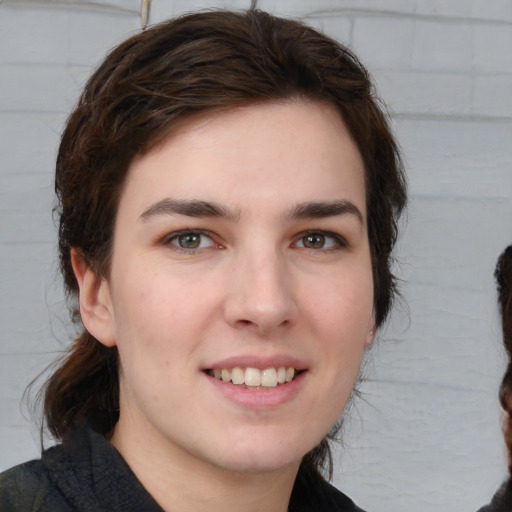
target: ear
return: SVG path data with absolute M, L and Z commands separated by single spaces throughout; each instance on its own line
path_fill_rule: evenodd
M 75 248 L 71 248 L 71 261 L 73 270 L 79 286 L 79 305 L 82 322 L 87 331 L 99 341 L 107 347 L 111 347 L 116 344 L 115 337 L 115 322 L 112 305 L 110 289 L 109 283 L 105 278 L 98 276 L 94 270 L 88 265 L 80 251 Z
M 375 316 L 375 312 L 373 310 L 369 321 L 367 331 L 364 347 L 365 350 L 369 348 L 372 344 L 376 334 Z

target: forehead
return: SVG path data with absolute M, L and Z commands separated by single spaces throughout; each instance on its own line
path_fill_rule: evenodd
M 279 199 L 284 202 L 300 202 L 313 199 L 324 200 L 339 199 L 340 194 L 349 194 L 364 202 L 364 168 L 360 154 L 337 110 L 329 104 L 303 100 L 282 101 L 248 105 L 223 112 L 207 113 L 184 119 L 172 131 L 167 138 L 144 155 L 136 158 L 130 167 L 121 202 L 129 201 L 132 207 L 139 210 L 149 203 L 165 196 L 211 200 L 237 206 L 249 205 L 256 195 L 262 201 Z

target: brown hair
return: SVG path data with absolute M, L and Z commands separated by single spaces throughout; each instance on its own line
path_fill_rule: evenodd
M 70 250 L 75 247 L 99 276 L 108 276 L 113 230 L 119 198 L 130 162 L 137 155 L 144 154 L 167 135 L 178 120 L 197 112 L 228 109 L 249 103 L 301 97 L 330 103 L 337 108 L 359 148 L 366 168 L 368 224 L 374 280 L 374 302 L 376 325 L 380 326 L 387 316 L 396 292 L 395 279 L 391 271 L 391 252 L 396 240 L 398 219 L 406 203 L 406 189 L 400 156 L 386 117 L 378 103 L 367 71 L 349 50 L 320 33 L 296 21 L 282 19 L 254 9 L 245 12 L 213 11 L 191 14 L 162 23 L 128 39 L 112 51 L 89 80 L 75 110 L 69 118 L 63 135 L 57 160 L 55 188 L 58 200 L 60 265 L 68 294 L 75 298 L 78 288 L 70 260 Z M 44 392 L 44 411 L 47 429 L 59 439 L 78 421 L 85 420 L 106 436 L 118 420 L 119 397 L 116 348 L 105 348 L 85 330 L 75 341 L 47 382 Z M 315 470 L 330 462 L 329 446 L 325 440 L 306 456 L 304 463 Z
M 498 259 L 495 273 L 498 295 L 498 302 L 502 323 L 503 343 L 507 353 L 508 359 L 508 364 L 501 384 L 499 396 L 501 405 L 506 413 L 504 424 L 504 435 L 508 453 L 508 465 L 509 473 L 512 477 L 512 245 L 507 247 Z

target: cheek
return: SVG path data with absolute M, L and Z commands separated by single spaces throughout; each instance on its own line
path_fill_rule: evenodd
M 322 290 L 321 295 L 310 309 L 314 317 L 312 323 L 317 330 L 316 337 L 319 341 L 318 349 L 326 360 L 328 379 L 338 391 L 343 393 L 353 385 L 359 372 L 362 357 L 366 344 L 371 323 L 373 308 L 373 283 L 371 279 L 371 274 L 367 273 L 365 279 L 341 279 Z
M 310 308 L 317 316 L 319 323 L 327 329 L 343 338 L 358 338 L 357 333 L 366 332 L 373 313 L 373 285 L 371 274 L 367 272 L 365 278 L 358 279 L 342 277 L 332 280 L 317 291 L 314 304 Z
M 166 358 L 170 352 L 193 351 L 200 338 L 200 332 L 206 322 L 212 317 L 213 305 L 216 300 L 211 287 L 207 286 L 204 279 L 187 279 L 168 272 L 143 268 L 138 269 L 133 265 L 129 270 L 125 267 L 122 275 L 129 276 L 122 280 L 120 272 L 116 277 L 118 285 L 113 300 L 117 330 L 117 343 L 121 353 L 136 352 L 146 358 L 153 356 Z

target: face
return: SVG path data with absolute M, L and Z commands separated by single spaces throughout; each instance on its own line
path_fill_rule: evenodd
M 373 330 L 373 283 L 366 223 L 364 172 L 361 156 L 335 109 L 324 104 L 299 100 L 248 106 L 225 113 L 206 115 L 186 121 L 163 143 L 132 163 L 119 204 L 109 278 L 99 286 L 98 297 L 107 312 L 100 327 L 89 326 L 103 343 L 119 347 L 121 402 L 119 432 L 137 434 L 154 449 L 153 453 L 236 471 L 269 471 L 298 464 L 302 456 L 322 440 L 346 405 L 358 374 L 361 358 Z

